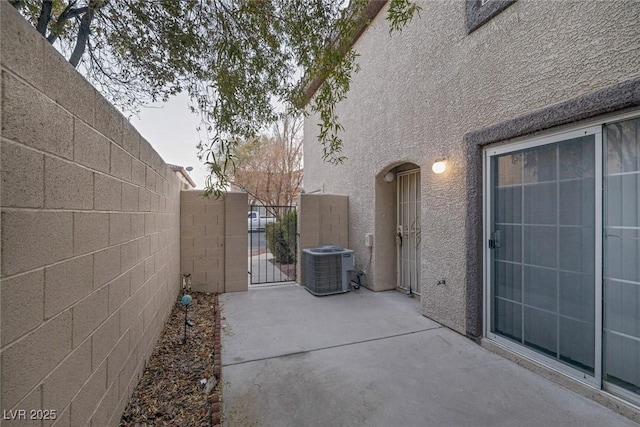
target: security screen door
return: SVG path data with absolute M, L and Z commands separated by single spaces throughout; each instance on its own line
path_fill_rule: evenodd
M 421 224 L 420 216 L 421 202 L 420 169 L 416 169 L 398 173 L 397 178 L 398 183 L 397 190 L 397 213 L 398 225 L 396 230 L 398 238 L 398 286 L 411 293 L 420 294 L 420 260 Z
M 519 352 L 595 386 L 604 388 L 637 404 L 640 400 L 640 117 L 606 123 L 584 129 L 485 150 L 486 271 L 485 327 L 487 336 Z

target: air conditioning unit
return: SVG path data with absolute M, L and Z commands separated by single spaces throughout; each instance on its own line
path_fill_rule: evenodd
M 350 271 L 354 269 L 355 261 L 354 251 L 349 249 L 336 246 L 325 246 L 321 247 L 308 249 L 303 249 L 303 266 L 305 274 L 305 288 L 314 295 L 319 296 L 348 292 L 350 281 Z

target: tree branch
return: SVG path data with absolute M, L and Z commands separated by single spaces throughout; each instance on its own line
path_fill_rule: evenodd
M 64 25 L 69 19 L 79 16 L 88 11 L 88 7 L 73 8 L 77 2 L 76 0 L 71 0 L 55 21 L 54 28 L 53 30 L 47 38 L 48 42 L 52 44 L 56 41 L 59 36 L 59 33 Z
M 40 13 L 36 27 L 37 31 L 43 36 L 46 37 L 46 32 L 48 24 L 51 19 L 53 4 L 53 0 L 43 0 L 41 8 Z
M 82 16 L 75 47 L 69 60 L 69 63 L 75 68 L 78 64 L 84 53 L 89 36 L 91 21 L 93 20 L 94 12 L 95 10 L 91 9 Z
M 106 5 L 110 1 L 106 0 L 91 0 L 87 7 L 87 11 L 82 16 L 80 26 L 78 30 L 78 35 L 76 45 L 68 62 L 74 67 L 76 68 L 85 51 L 90 32 L 91 24 L 97 10 Z
M 96 55 L 90 40 L 88 40 L 87 44 L 89 55 L 91 59 L 91 66 L 96 66 L 101 74 L 109 80 L 109 81 L 118 83 L 119 85 L 126 86 L 135 83 L 131 80 L 125 80 L 118 77 L 104 68 L 98 56 Z

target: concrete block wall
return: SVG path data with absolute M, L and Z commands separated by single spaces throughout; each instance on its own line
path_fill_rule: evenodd
M 55 410 L 57 418 L 42 425 L 105 426 L 118 425 L 120 416 L 161 331 L 179 289 L 180 264 L 179 180 L 145 139 L 28 24 L 6 1 L 0 1 L 1 65 L 0 114 L 1 216 L 0 307 L 0 410 Z M 0 420 L 1 426 L 10 426 L 15 422 Z M 29 421 L 15 421 L 20 426 L 31 425 Z
M 298 204 L 298 228 L 299 232 L 298 259 L 302 261 L 302 250 L 304 249 L 327 245 L 334 245 L 349 248 L 349 196 L 317 193 L 307 193 L 299 195 Z M 303 262 L 297 262 L 297 275 L 300 284 L 304 284 L 304 277 Z
M 248 289 L 247 214 L 248 198 L 246 193 L 236 192 L 227 193 L 220 200 L 204 198 L 202 190 L 191 190 L 181 192 L 181 236 L 180 240 L 181 252 L 181 273 L 191 275 L 193 290 L 218 293 L 244 291 Z

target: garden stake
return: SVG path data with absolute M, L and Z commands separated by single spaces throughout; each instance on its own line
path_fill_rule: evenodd
M 184 329 L 184 333 L 183 344 L 186 344 L 187 338 L 188 313 L 188 307 L 192 300 L 191 296 L 187 294 L 186 294 L 182 297 L 181 301 L 182 303 L 185 307 L 185 316 Z

